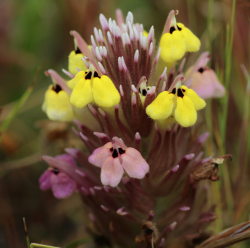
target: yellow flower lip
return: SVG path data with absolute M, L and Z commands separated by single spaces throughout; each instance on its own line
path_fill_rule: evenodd
M 197 111 L 205 107 L 206 104 L 204 100 L 197 95 L 193 90 L 189 89 L 185 86 L 181 85 L 181 81 L 185 80 L 181 75 L 177 76 L 169 90 L 170 91 L 165 91 L 161 92 L 153 102 L 146 108 L 146 112 L 150 117 L 156 121 L 162 121 L 170 118 L 174 118 L 180 125 L 184 127 L 188 127 L 194 125 L 197 119 Z
M 71 51 L 68 57 L 68 70 L 72 75 L 76 75 L 78 72 L 78 68 L 80 71 L 84 70 L 88 69 L 87 68 L 85 64 L 82 59 L 83 57 L 83 55 L 78 47 L 77 46 L 76 50 Z
M 78 108 L 82 108 L 91 102 L 95 102 L 98 105 L 102 107 L 112 107 L 120 102 L 120 95 L 118 91 L 109 77 L 105 75 L 100 76 L 95 67 L 91 63 L 89 70 L 85 71 L 81 71 L 76 74 L 75 78 L 74 78 L 68 82 L 68 86 L 73 89 L 70 99 L 71 104 L 75 105 Z
M 51 84 L 45 94 L 45 97 L 42 109 L 47 114 L 48 118 L 52 120 L 65 121 L 72 121 L 74 117 L 73 112 L 72 106 L 70 103 L 68 94 L 65 92 L 59 84 Z

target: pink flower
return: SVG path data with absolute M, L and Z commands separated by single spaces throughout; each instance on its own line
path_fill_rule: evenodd
M 214 71 L 206 66 L 210 58 L 209 53 L 207 52 L 203 52 L 205 53 L 202 53 L 194 66 L 190 67 L 187 71 L 185 75 L 186 79 L 186 81 L 185 85 L 190 88 L 194 90 L 200 97 L 204 99 L 211 98 L 216 98 L 223 97 L 225 93 L 225 89 L 224 87 L 219 81 Z
M 88 159 L 90 163 L 96 166 L 101 168 L 101 181 L 103 185 L 109 185 L 113 187 L 117 186 L 121 180 L 124 174 L 124 169 L 129 177 L 133 178 L 142 179 L 149 171 L 149 166 L 142 156 L 141 156 L 140 152 L 135 149 L 130 147 L 126 147 L 121 139 L 114 137 L 111 142 L 106 143 L 105 145 L 101 147 L 96 149 Z
M 70 178 L 67 174 L 62 171 L 58 170 L 60 169 L 50 167 L 50 168 L 45 171 L 41 176 L 39 180 L 41 190 L 47 190 L 51 188 L 53 193 L 56 198 L 65 198 L 70 196 L 76 189 L 76 185 L 75 181 Z M 55 157 L 56 159 L 70 163 L 73 167 L 77 167 L 77 166 L 74 160 L 71 156 L 67 154 L 63 154 Z

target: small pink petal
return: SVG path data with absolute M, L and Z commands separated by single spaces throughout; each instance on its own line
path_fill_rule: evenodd
M 190 160 L 194 158 L 195 154 L 193 153 L 189 154 L 188 154 L 184 156 L 186 160 Z
M 120 182 L 123 175 L 124 171 L 118 157 L 114 159 L 111 155 L 110 157 L 107 158 L 102 166 L 101 173 L 101 181 L 103 185 L 109 185 L 112 187 L 116 187 Z
M 192 74 L 191 77 L 193 80 L 191 84 L 190 83 L 190 88 L 194 90 L 201 98 L 205 99 L 214 97 L 216 98 L 224 96 L 225 92 L 225 88 L 224 87 L 219 81 L 215 73 L 212 69 L 205 68 L 205 70 L 201 73 L 197 71 Z
M 128 214 L 125 210 L 124 212 L 125 208 L 126 207 L 122 207 L 116 211 L 117 214 L 123 216 Z
M 184 206 L 182 207 L 180 207 L 179 210 L 184 211 L 189 211 L 190 209 L 190 207 Z
M 51 181 L 52 189 L 53 193 L 56 198 L 65 198 L 71 195 L 76 189 L 76 184 L 68 175 L 63 172 L 58 173 L 60 174 L 54 175 L 56 174 L 51 175 Z
M 203 52 L 200 56 L 196 62 L 194 69 L 196 72 L 199 68 L 204 67 L 207 65 L 207 64 L 210 58 L 209 53 L 210 52 Z
M 210 79 L 210 81 L 214 83 L 214 88 L 213 97 L 223 97 L 225 93 L 225 89 L 224 87 L 219 81 L 214 71 L 212 70 L 208 70 Z
M 52 174 L 53 174 L 52 170 L 46 170 L 41 176 L 39 179 L 40 187 L 41 190 L 47 190 L 51 188 L 51 179 L 50 179 Z
M 159 246 L 160 248 L 164 247 L 165 242 L 165 238 L 162 238 Z
M 110 150 L 113 146 L 111 142 L 108 142 L 108 143 L 101 147 L 94 150 L 94 152 L 89 156 L 88 161 L 92 164 L 98 167 L 101 167 L 104 163 L 107 158 L 111 156 L 112 152 Z
M 108 208 L 103 205 L 101 205 L 101 207 L 104 211 L 108 212 L 110 210 Z
M 201 144 L 203 144 L 207 139 L 210 135 L 209 132 L 204 132 L 206 133 L 202 133 L 198 138 L 198 142 Z
M 70 164 L 74 167 L 77 167 L 77 165 L 74 159 L 71 155 L 67 154 L 62 154 L 57 156 L 56 155 L 55 159 L 66 162 Z
M 177 222 L 176 221 L 174 222 L 171 224 L 170 224 L 169 228 L 170 230 L 174 230 L 175 226 L 176 228 Z
M 172 172 L 176 172 L 179 168 L 179 165 L 176 165 L 172 170 Z
M 122 154 L 122 165 L 125 170 L 130 177 L 135 178 L 142 179 L 145 175 L 145 174 L 149 172 L 149 166 L 142 156 L 141 155 L 136 149 L 132 148 L 127 148 L 124 154 Z
M 202 73 L 198 72 L 193 73 L 192 78 L 193 80 L 191 86 L 190 84 L 190 88 L 194 90 L 198 95 L 199 96 L 204 99 L 211 98 L 213 94 L 214 90 L 214 83 L 210 81 L 209 74 L 207 77 L 207 71 L 209 71 L 209 69 Z

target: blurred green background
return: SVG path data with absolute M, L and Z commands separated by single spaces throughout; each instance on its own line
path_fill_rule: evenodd
M 125 16 L 129 10 L 134 14 L 135 22 L 140 22 L 144 24 L 144 29 L 149 30 L 152 24 L 155 28 L 156 38 L 159 39 L 169 11 L 173 9 L 179 9 L 178 20 L 190 28 L 202 41 L 201 51 L 209 50 L 212 56 L 211 67 L 217 71 L 222 83 L 225 83 L 227 63 L 225 58 L 226 36 L 226 25 L 232 33 L 232 27 L 230 23 L 232 11 L 232 0 L 213 1 L 199 0 L 177 0 L 173 1 L 165 0 L 63 0 L 59 1 L 53 0 L 0 0 L 0 103 L 1 109 L 0 122 L 2 123 L 33 81 L 38 67 L 41 67 L 31 94 L 11 123 L 7 130 L 1 132 L 0 157 L 0 247 L 10 247 L 21 248 L 26 247 L 25 235 L 22 218 L 26 218 L 30 238 L 32 242 L 43 243 L 59 246 L 63 246 L 72 241 L 85 236 L 83 226 L 84 212 L 81 202 L 76 193 L 66 200 L 58 200 L 53 197 L 51 191 L 41 192 L 39 188 L 38 180 L 47 165 L 39 160 L 43 154 L 54 155 L 62 153 L 64 148 L 76 145 L 78 141 L 70 130 L 70 126 L 66 124 L 56 125 L 48 121 L 46 116 L 41 109 L 44 93 L 51 80 L 43 74 L 48 69 L 55 69 L 62 75 L 61 68 L 67 69 L 67 57 L 70 51 L 74 49 L 73 38 L 69 34 L 70 30 L 77 30 L 88 44 L 94 27 L 100 28 L 99 19 L 99 14 L 103 13 L 107 18 L 115 18 L 115 9 L 120 8 Z M 249 24 L 250 2 L 246 0 L 237 0 L 234 27 L 234 41 L 230 57 L 231 67 L 229 72 L 228 115 L 223 117 L 224 100 L 215 100 L 209 101 L 209 108 L 204 112 L 207 122 L 206 129 L 212 131 L 211 136 L 206 148 L 207 155 L 221 155 L 225 153 L 233 154 L 233 162 L 224 166 L 229 169 L 222 173 L 222 179 L 227 172 L 226 180 L 227 184 L 221 182 L 211 188 L 211 200 L 218 204 L 223 212 L 220 224 L 216 225 L 224 228 L 248 220 L 249 213 L 250 185 L 249 153 L 250 149 L 249 122 L 248 118 L 249 108 L 247 100 L 250 94 L 246 90 L 247 81 L 239 65 L 243 64 L 250 70 L 250 32 Z M 222 118 L 226 118 L 225 145 L 221 134 L 218 130 Z M 197 59 L 200 52 L 190 57 L 189 64 Z M 249 247 L 247 242 L 237 247 Z M 220 190 L 219 196 L 215 191 Z

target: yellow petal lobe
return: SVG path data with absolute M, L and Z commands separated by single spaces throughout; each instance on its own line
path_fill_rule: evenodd
M 206 103 L 203 99 L 199 97 L 195 91 L 186 87 L 187 86 L 182 86 L 182 90 L 183 89 L 185 90 L 184 95 L 189 97 L 193 103 L 194 107 L 195 107 L 196 111 L 203 109 L 206 105 Z
M 50 85 L 49 88 L 45 94 L 45 99 L 42 107 L 43 111 L 47 113 L 48 118 L 52 120 L 67 121 L 71 121 L 74 119 L 72 105 L 70 104 L 69 97 L 66 92 L 62 90 L 58 92 L 58 93 L 53 90 L 53 85 Z
M 85 71 L 81 71 L 77 73 L 74 78 L 67 82 L 67 86 L 71 89 L 74 89 L 75 85 L 76 86 L 80 79 L 86 78 L 85 77 Z
M 174 116 L 176 120 L 180 125 L 184 127 L 188 127 L 194 125 L 197 119 L 197 113 L 195 109 L 194 105 L 190 98 L 187 96 L 182 97 L 177 97 L 177 103 L 176 108 L 174 112 Z
M 71 104 L 72 104 L 78 108 L 81 108 L 85 106 L 94 100 L 93 97 L 91 86 L 91 80 L 87 79 L 86 81 L 85 78 L 83 78 L 79 80 L 77 84 L 74 88 L 70 97 L 70 100 Z
M 68 70 L 71 74 L 76 75 L 78 72 L 76 68 L 77 68 L 84 71 L 85 70 L 87 69 L 85 64 L 84 63 L 82 59 L 83 58 L 83 54 L 79 53 L 77 55 L 75 51 L 71 51 L 71 52 L 68 57 Z
M 97 104 L 100 106 L 107 107 L 111 107 L 119 103 L 120 101 L 120 95 L 118 91 L 113 83 L 109 77 L 105 75 L 104 75 L 100 77 L 102 78 L 97 77 L 93 78 L 93 89 L 92 87 L 93 93 L 93 98 L 96 104 Z
M 189 52 L 195 52 L 199 50 L 201 44 L 199 39 L 187 28 L 181 23 L 177 23 L 177 26 L 182 29 L 181 30 L 180 33 L 181 33 L 184 39 L 184 41 L 186 45 L 186 51 Z
M 172 113 L 173 108 L 174 104 L 174 99 L 173 99 L 175 96 L 167 91 L 162 91 L 157 97 L 151 104 L 147 106 L 146 111 L 147 115 L 149 115 L 152 119 L 157 120 L 162 120 L 168 118 Z
M 184 55 L 186 51 L 186 45 L 184 41 L 183 37 L 180 31 L 176 30 L 171 34 L 172 33 L 165 33 L 162 37 L 160 41 L 161 53 L 161 58 L 167 63 L 173 63 L 182 58 Z

